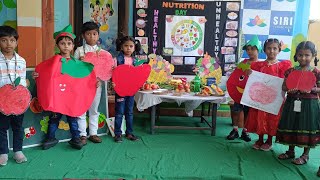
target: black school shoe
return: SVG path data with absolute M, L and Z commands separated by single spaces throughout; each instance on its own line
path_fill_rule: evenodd
M 70 144 L 72 148 L 80 150 L 81 148 L 82 150 L 83 145 L 80 139 L 81 138 L 72 138 L 68 143 Z
M 133 141 L 137 141 L 140 139 L 138 137 L 132 134 L 126 134 L 126 138 L 129 140 Z
M 248 142 L 252 141 L 251 140 L 250 136 L 248 135 L 250 134 L 244 131 L 243 130 L 240 138 L 245 141 Z
M 114 140 L 116 143 L 122 143 L 123 141 L 121 135 L 115 135 Z
M 42 149 L 45 150 L 49 149 L 50 148 L 55 146 L 55 145 L 60 141 L 55 138 L 50 138 L 48 139 L 47 139 L 43 142 Z
M 237 138 L 239 138 L 239 134 L 237 130 L 233 129 L 227 137 L 228 140 L 233 140 Z

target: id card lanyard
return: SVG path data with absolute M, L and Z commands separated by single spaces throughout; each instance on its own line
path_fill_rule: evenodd
M 294 107 L 293 111 L 296 112 L 301 112 L 301 101 L 298 97 L 294 102 Z M 298 79 L 297 88 L 300 82 L 302 77 L 303 77 L 304 73 L 304 71 L 302 71 L 302 76 Z M 310 71 L 311 69 L 309 66 L 307 71 Z M 297 66 L 295 69 L 299 69 Z M 298 95 L 300 94 L 299 92 Z
M 13 81 L 11 75 L 9 71 L 9 64 L 10 60 L 7 60 L 5 57 L 5 62 L 7 69 L 8 76 L 10 80 L 11 84 L 14 84 L 14 81 L 17 77 L 17 61 L 16 54 L 14 54 L 15 60 L 15 70 L 14 74 L 15 78 Z

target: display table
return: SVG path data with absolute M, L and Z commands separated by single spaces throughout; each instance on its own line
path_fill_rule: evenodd
M 196 96 L 193 94 L 187 94 L 180 96 L 175 96 L 170 93 L 165 95 L 161 95 L 155 94 L 151 91 L 138 91 L 135 96 L 135 100 L 138 111 L 142 111 L 146 109 L 151 108 L 151 129 L 150 127 L 151 134 L 154 134 L 155 129 L 188 129 L 207 130 L 211 130 L 211 136 L 215 135 L 216 127 L 217 104 L 222 103 L 226 101 L 226 97 L 222 96 L 217 97 L 215 96 L 210 96 L 206 97 Z M 205 122 L 210 127 L 196 127 L 174 126 L 156 126 L 155 123 L 157 108 L 160 108 L 156 105 L 163 103 L 162 102 L 176 103 L 180 106 L 183 102 L 185 105 L 185 109 L 186 113 L 190 113 L 199 106 L 202 105 L 201 114 L 201 122 Z M 204 116 L 204 103 L 208 103 L 212 104 L 212 113 L 211 124 L 206 120 Z

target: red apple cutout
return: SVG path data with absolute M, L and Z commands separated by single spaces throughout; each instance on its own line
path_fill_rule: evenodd
M 249 92 L 249 96 L 252 100 L 260 103 L 265 105 L 268 104 L 272 103 L 276 99 L 277 95 L 277 90 L 276 92 L 275 88 L 266 85 L 266 84 L 259 82 L 254 82 L 250 87 Z
M 104 81 L 108 81 L 111 78 L 113 66 L 114 66 L 114 61 L 111 54 L 108 52 L 104 50 L 101 50 L 97 52 L 89 52 L 85 54 L 84 61 L 87 62 L 88 62 L 94 65 L 94 70 L 97 77 Z
M 314 74 L 312 72 L 308 71 L 295 70 L 291 72 L 286 80 L 286 85 L 289 90 L 297 88 L 295 89 L 302 91 L 311 91 L 311 89 L 315 86 L 316 82 L 316 78 Z
M 89 63 L 74 59 L 67 60 L 59 55 L 57 55 L 45 61 L 36 66 L 35 71 L 39 73 L 39 77 L 36 78 L 37 92 L 38 99 L 41 106 L 44 110 L 49 111 L 61 113 L 73 117 L 77 117 L 81 115 L 87 111 L 91 105 L 95 96 L 96 92 L 96 85 L 97 83 L 96 76 L 93 70 L 93 65 Z
M 115 84 L 115 88 L 114 89 L 117 94 L 121 96 L 133 96 L 143 85 L 147 80 L 151 71 L 151 66 L 147 64 L 142 64 L 144 65 L 136 66 L 136 67 L 128 65 L 121 65 L 116 67 L 113 72 L 112 76 L 112 80 Z
M 28 108 L 31 100 L 31 95 L 28 89 L 22 85 L 18 85 L 6 84 L 0 88 L 0 98 L 1 96 L 0 105 L 0 112 L 8 116 L 11 115 L 20 115 L 24 113 Z M 19 84 L 20 80 L 20 77 L 19 79 L 17 78 L 19 82 L 15 82 L 15 84 Z

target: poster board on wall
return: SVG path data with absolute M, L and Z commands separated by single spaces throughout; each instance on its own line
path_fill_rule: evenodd
M 99 45 L 100 45 L 102 49 L 104 49 L 108 51 L 114 56 L 117 54 L 116 49 L 116 42 L 118 30 L 118 0 L 83 0 L 83 23 L 88 21 L 92 21 L 99 25 L 100 34 Z
M 6 1 L 6 3 L 2 3 L 0 0 L 0 26 L 5 25 L 10 26 L 16 29 L 17 25 L 17 4 L 16 6 L 17 1 L 15 0 L 11 0 L 13 1 Z
M 291 52 L 296 50 L 295 49 L 291 49 L 292 47 L 294 24 L 295 22 L 295 17 L 297 1 L 295 0 L 288 0 L 284 1 L 280 0 L 244 0 L 243 2 L 242 13 L 241 18 L 242 16 L 241 28 L 243 32 L 245 41 L 249 41 L 253 35 L 257 35 L 263 47 L 265 41 L 269 38 L 276 38 L 282 43 L 281 50 L 277 57 L 280 60 L 290 60 Z M 261 61 L 267 58 L 264 52 L 260 52 L 258 57 Z M 243 54 L 243 58 L 249 58 L 245 51 Z
M 139 0 L 135 0 L 134 20 L 133 23 L 134 36 L 141 42 L 142 47 L 146 54 L 155 54 L 163 56 L 165 59 L 175 65 L 175 69 L 174 74 L 190 74 L 195 75 L 192 71 L 198 58 L 203 57 L 206 52 L 213 57 L 218 57 L 222 69 L 229 64 L 233 64 L 238 61 L 239 27 L 240 5 L 240 1 L 205 1 L 161 0 L 155 1 Z

